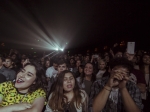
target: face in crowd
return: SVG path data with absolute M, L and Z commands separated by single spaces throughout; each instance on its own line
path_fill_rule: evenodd
M 53 62 L 53 66 L 56 71 L 58 67 L 58 64 L 54 63 Z
M 121 52 L 117 52 L 115 55 L 115 57 L 123 57 L 123 53 Z
M 83 69 L 80 65 L 79 68 L 79 73 L 83 73 Z
M 143 63 L 149 65 L 150 63 L 150 56 L 146 54 L 147 55 L 144 55 L 142 59 Z
M 58 69 L 58 73 L 59 75 L 62 71 L 67 70 L 67 66 L 66 63 L 62 64 L 58 65 L 57 71 Z
M 79 60 L 76 61 L 76 65 L 78 68 L 81 64 L 81 61 Z
M 86 76 L 87 75 L 88 76 L 93 74 L 93 65 L 91 63 L 87 63 L 84 68 L 84 72 Z
M 87 54 L 87 56 L 85 56 L 84 60 L 86 61 L 84 62 L 88 62 L 90 59 L 90 58 Z
M 11 56 L 12 60 L 15 60 L 16 58 L 16 54 L 14 54 Z
M 11 59 L 5 59 L 5 67 L 9 68 L 12 67 L 13 63 Z
M 26 66 L 22 69 L 20 71 L 17 75 L 15 86 L 18 90 L 21 90 L 28 91 L 29 87 L 33 84 L 35 84 L 36 74 L 36 70 L 34 66 L 28 65 Z
M 65 92 L 69 92 L 73 91 L 73 90 L 75 86 L 75 79 L 72 73 L 68 72 L 70 73 L 65 73 L 63 83 L 63 89 Z
M 99 68 L 100 70 L 104 70 L 105 69 L 107 64 L 104 60 L 100 60 L 99 63 Z
M 45 66 L 46 68 L 50 67 L 50 60 L 46 60 L 45 62 Z

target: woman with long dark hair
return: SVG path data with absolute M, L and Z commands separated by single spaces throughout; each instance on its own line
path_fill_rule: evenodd
M 90 95 L 90 88 L 92 84 L 96 79 L 95 70 L 92 63 L 89 62 L 85 64 L 84 68 L 83 75 L 81 75 L 81 76 L 77 78 L 78 83 L 80 88 L 86 91 L 87 94 Z
M 50 95 L 48 100 L 48 104 L 47 104 L 45 112 L 56 112 L 54 111 L 61 112 L 88 112 L 88 106 L 87 108 L 88 98 L 85 92 L 85 91 L 79 89 L 78 85 L 72 72 L 66 70 L 60 73 L 56 82 L 55 89 Z
M 142 93 L 142 97 L 143 101 L 142 99 L 144 106 L 144 112 L 150 112 L 149 104 L 150 100 L 150 54 L 148 53 L 144 53 L 141 59 L 140 70 L 144 73 L 145 77 L 147 91 L 144 93 Z
M 15 82 L 8 81 L 0 84 L 0 112 L 41 112 L 44 106 L 45 102 L 46 92 L 45 93 L 46 80 L 45 73 L 42 67 L 36 63 L 27 63 L 18 73 Z

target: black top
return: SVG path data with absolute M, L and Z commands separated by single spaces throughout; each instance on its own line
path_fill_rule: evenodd
M 64 112 L 77 112 L 75 107 L 74 104 L 70 104 L 69 102 L 65 104 L 64 107 Z
M 6 77 L 2 74 L 0 74 L 0 83 L 2 83 L 6 81 Z

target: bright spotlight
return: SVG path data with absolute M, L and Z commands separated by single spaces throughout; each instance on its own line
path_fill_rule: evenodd
M 58 48 L 54 49 L 58 51 Z
M 62 51 L 65 49 L 60 49 Z

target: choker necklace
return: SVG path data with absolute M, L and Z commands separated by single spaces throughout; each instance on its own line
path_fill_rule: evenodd
M 22 100 L 23 102 L 23 99 L 27 97 L 28 93 L 27 91 L 27 93 L 23 93 L 19 92 L 18 88 L 17 90 L 18 94 L 22 95 L 24 96 L 20 99 L 20 103 L 23 103 Z
M 22 100 L 23 102 L 23 99 L 27 97 L 28 93 L 25 93 L 27 94 L 23 94 L 25 95 L 21 98 L 20 103 L 23 103 Z

